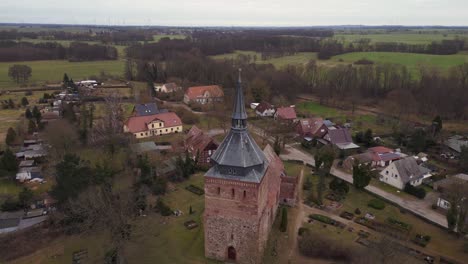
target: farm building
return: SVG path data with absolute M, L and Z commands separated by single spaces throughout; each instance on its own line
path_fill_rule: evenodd
M 203 86 L 189 87 L 185 93 L 184 98 L 184 103 L 188 104 L 193 102 L 201 104 L 205 104 L 211 102 L 219 102 L 223 101 L 224 97 L 224 93 L 220 86 L 216 85 L 212 85 L 210 86 Z
M 162 113 L 150 115 L 136 116 L 131 117 L 125 122 L 123 130 L 127 133 L 132 133 L 135 138 L 143 138 L 174 133 L 178 133 L 183 131 L 182 122 L 180 118 L 175 113 L 171 112 L 165 112 L 167 113 Z
M 214 141 L 214 139 L 206 134 L 196 126 L 193 126 L 187 134 L 184 141 L 184 146 L 194 160 L 198 157 L 198 163 L 204 165 L 210 165 L 211 156 L 215 151 L 218 147 L 218 143 Z

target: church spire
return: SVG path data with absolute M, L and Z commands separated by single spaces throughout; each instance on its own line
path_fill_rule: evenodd
M 241 77 L 241 69 L 239 69 L 239 74 L 237 86 L 235 96 L 232 118 L 232 128 L 237 129 L 246 129 L 246 124 L 247 116 L 245 108 L 244 96 L 243 93 Z

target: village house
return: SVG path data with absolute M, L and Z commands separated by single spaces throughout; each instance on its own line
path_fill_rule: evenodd
M 322 118 L 309 118 L 305 119 L 300 119 L 296 126 L 296 130 L 297 134 L 304 138 L 306 137 L 313 138 L 317 136 L 321 137 L 320 138 L 324 136 L 324 134 L 320 136 L 320 129 L 323 129 L 323 133 L 325 133 L 325 130 Z
M 162 113 L 166 113 L 169 111 L 166 109 L 159 109 L 156 103 L 150 103 L 146 104 L 136 104 L 133 109 L 132 111 L 132 115 L 135 116 L 147 116 L 154 115 Z
M 210 102 L 222 102 L 224 98 L 224 93 L 220 86 L 216 85 L 213 85 L 209 86 L 203 86 L 189 87 L 185 92 L 183 101 L 187 104 L 193 103 L 206 104 Z
M 322 144 L 325 145 L 331 144 L 340 150 L 350 150 L 359 148 L 359 146 L 353 143 L 352 137 L 350 132 L 349 129 L 342 127 L 336 127 L 332 126 L 326 128 L 326 132 L 324 136 L 320 139 L 317 140 Z M 321 129 L 324 128 L 323 126 Z
M 419 166 L 415 158 L 410 156 L 399 160 L 395 161 L 388 166 L 380 172 L 380 181 L 384 182 L 401 190 L 403 190 L 406 184 L 408 183 L 414 186 L 420 186 L 423 180 L 432 176 L 429 169 Z
M 265 102 L 261 102 L 256 106 L 255 111 L 257 116 L 266 117 L 273 117 L 276 111 L 274 106 L 269 103 Z
M 176 85 L 176 84 L 172 82 L 173 83 L 159 84 L 160 85 L 156 84 L 154 85 L 154 89 L 156 92 L 167 93 L 171 93 L 179 91 L 183 88 L 181 87 Z
M 287 107 L 283 107 L 277 108 L 277 109 L 274 115 L 275 120 L 284 121 L 284 122 L 293 123 L 297 121 L 297 115 L 294 106 L 291 106 Z
M 190 156 L 193 160 L 198 159 L 198 164 L 202 165 L 209 166 L 212 155 L 218 147 L 218 143 L 211 137 L 206 134 L 196 126 L 193 126 L 187 134 L 184 140 L 184 146 L 185 150 L 189 152 Z
M 374 168 L 381 168 L 385 167 L 389 165 L 393 162 L 400 159 L 406 155 L 403 154 L 392 149 L 381 146 L 376 146 L 378 147 L 373 147 L 368 149 L 367 151 L 363 153 L 350 156 L 343 161 L 343 167 L 349 170 L 351 170 L 356 161 L 360 164 L 368 164 Z
M 449 199 L 447 196 L 447 194 L 449 186 L 456 184 L 468 184 L 468 174 L 464 174 L 460 174 L 454 175 L 450 177 L 433 183 L 433 189 L 438 191 L 440 194 L 437 201 L 437 206 L 443 209 L 447 210 L 450 208 L 450 204 Z
M 466 137 L 459 135 L 454 135 L 446 140 L 444 143 L 449 149 L 457 154 L 461 153 L 462 146 L 463 147 L 468 147 L 468 137 Z
M 45 181 L 41 173 L 41 168 L 32 166 L 30 167 L 21 167 L 16 175 L 16 179 L 20 182 L 32 181 L 35 182 L 41 182 Z
M 123 129 L 125 133 L 132 133 L 135 138 L 143 138 L 181 132 L 183 131 L 182 121 L 175 113 L 171 112 L 165 112 L 167 113 L 162 113 L 150 115 L 136 116 L 130 117 L 126 122 Z

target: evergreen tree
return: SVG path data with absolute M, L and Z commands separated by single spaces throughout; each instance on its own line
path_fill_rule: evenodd
M 367 129 L 363 136 L 363 141 L 366 147 L 370 147 L 373 143 L 373 133 L 371 129 Z
M 8 99 L 8 108 L 13 109 L 15 108 L 15 105 L 12 99 L 10 99 L 12 98 Z
M 21 100 L 21 105 L 24 107 L 30 104 L 29 103 L 29 102 L 27 98 L 25 97 L 24 96 Z
M 16 133 L 13 128 L 9 127 L 11 128 L 8 128 L 6 137 L 5 142 L 8 146 L 12 145 L 15 142 L 17 134 Z
M 29 107 L 28 107 L 25 112 L 25 117 L 28 119 L 32 119 L 33 117 L 33 115 Z
M 443 125 L 442 118 L 440 116 L 436 116 L 434 119 L 432 124 L 433 128 L 433 136 L 435 136 L 440 133 L 441 129 L 442 131 Z
M 285 207 L 282 208 L 281 217 L 280 230 L 281 232 L 285 232 L 287 231 L 288 219 L 288 215 L 287 208 Z
M 357 160 L 353 166 L 353 185 L 358 189 L 364 189 L 370 182 L 372 177 L 372 173 L 370 167 L 370 165 L 364 165 L 363 163 L 361 166 Z
M 35 118 L 37 123 L 41 123 L 40 122 L 42 118 L 42 117 L 41 113 L 37 107 L 38 106 L 34 106 L 32 112 L 32 116 Z
M 13 153 L 9 148 L 7 148 L 4 153 L 0 160 L 0 168 L 8 172 L 13 173 L 17 172 L 18 168 L 18 162 L 15 155 Z
M 30 134 L 34 134 L 32 133 L 36 132 L 37 128 L 35 121 L 34 121 L 30 119 L 28 125 L 28 133 Z
M 33 192 L 28 188 L 24 187 L 22 191 L 18 194 L 18 199 L 20 204 L 23 208 L 27 208 L 33 200 L 33 196 L 34 196 Z
M 193 214 L 193 210 L 191 204 L 189 208 L 189 213 L 190 215 Z
M 281 149 L 281 144 L 279 138 L 279 136 L 276 136 L 275 139 L 274 146 L 274 150 L 277 155 L 280 155 Z
M 68 87 L 70 80 L 66 72 L 65 74 L 64 72 L 63 81 L 64 88 L 68 88 Z
M 63 112 L 63 118 L 67 120 L 71 123 L 77 122 L 76 121 L 76 115 L 74 109 L 73 104 L 69 103 L 65 105 Z

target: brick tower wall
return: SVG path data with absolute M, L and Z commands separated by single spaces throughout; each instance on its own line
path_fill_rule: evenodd
M 225 180 L 205 177 L 205 205 L 204 218 L 205 240 L 205 256 L 211 258 L 223 261 L 228 259 L 228 247 L 233 246 L 236 251 L 236 259 L 238 263 L 257 263 L 260 255 L 256 255 L 259 242 L 259 234 L 258 197 L 258 190 L 259 184 Z M 232 191 L 232 190 L 234 190 L 234 197 Z

